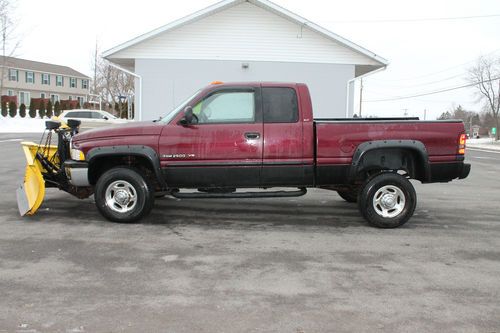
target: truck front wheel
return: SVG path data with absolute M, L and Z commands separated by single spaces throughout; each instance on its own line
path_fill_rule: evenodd
M 383 173 L 370 179 L 365 185 L 359 195 L 358 206 L 363 217 L 373 226 L 381 228 L 393 228 L 401 226 L 408 221 L 413 214 L 415 209 L 417 200 L 415 190 L 412 184 L 404 177 L 396 173 Z
M 152 187 L 144 177 L 135 169 L 123 167 L 116 167 L 105 172 L 98 180 L 95 189 L 95 199 L 96 205 L 100 213 L 109 220 L 116 222 L 128 223 L 137 221 L 149 214 L 154 204 L 154 192 Z

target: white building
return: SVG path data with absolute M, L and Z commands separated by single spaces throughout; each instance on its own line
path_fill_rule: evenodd
M 111 62 L 136 74 L 136 119 L 143 120 L 154 119 L 168 112 L 194 92 L 213 81 L 236 82 L 252 81 L 301 82 L 308 84 L 312 95 L 315 118 L 325 118 L 353 116 L 353 83 L 356 78 L 387 66 L 387 60 L 267 0 L 225 0 L 198 12 L 142 35 L 106 51 L 103 56 Z

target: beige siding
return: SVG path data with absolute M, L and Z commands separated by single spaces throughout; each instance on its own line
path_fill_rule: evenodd
M 42 73 L 38 72 L 34 72 L 35 78 L 35 83 L 26 83 L 26 70 L 18 69 L 19 76 L 18 77 L 18 81 L 9 81 L 9 68 L 7 68 L 5 77 L 3 82 L 4 92 L 9 89 L 19 91 L 28 91 L 32 92 L 32 98 L 39 98 L 42 92 L 49 94 L 57 94 L 67 96 L 72 95 L 77 96 L 86 96 L 90 89 L 82 89 L 82 78 L 77 78 L 77 88 L 70 88 L 70 77 L 64 76 L 63 86 L 56 86 L 56 74 L 50 74 L 50 85 L 42 84 Z
M 379 65 L 376 61 L 309 29 L 306 25 L 299 25 L 248 2 L 245 2 L 195 22 L 161 34 L 155 37 L 113 54 L 112 59 L 126 58 L 145 59 L 149 58 L 158 59 L 197 59 L 267 61 L 350 64 L 367 65 Z

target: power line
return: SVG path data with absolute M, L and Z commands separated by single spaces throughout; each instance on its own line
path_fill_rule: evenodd
M 415 84 L 402 84 L 390 83 L 388 84 L 384 82 L 376 82 L 377 86 L 391 87 L 398 88 L 410 88 L 423 86 L 430 85 L 438 83 L 446 82 L 459 77 L 464 77 L 467 73 L 464 72 L 459 74 L 448 77 L 442 79 L 424 82 L 419 83 Z
M 370 100 L 366 100 L 363 102 L 375 102 L 392 101 L 396 100 L 407 99 L 424 96 L 436 94 L 451 91 L 465 88 L 474 86 L 481 83 L 485 83 L 494 81 L 500 79 L 500 75 L 499 77 L 493 78 L 493 79 L 476 82 L 460 86 L 442 89 L 440 90 L 429 92 L 414 95 L 406 96 L 401 96 L 393 98 L 386 99 Z
M 432 72 L 418 76 L 399 79 L 393 80 L 387 80 L 381 79 L 374 77 L 369 77 L 370 81 L 391 82 L 396 82 L 413 80 L 417 80 L 421 78 L 424 78 L 437 75 L 448 71 L 452 69 L 458 68 L 473 62 L 477 61 L 477 57 L 475 58 L 470 60 L 463 63 L 448 67 L 445 68 L 441 70 L 434 72 Z M 500 51 L 500 48 L 499 48 L 482 55 L 486 57 L 487 57 L 491 55 Z
M 492 18 L 500 17 L 500 14 L 493 14 L 489 15 L 481 15 L 469 16 L 447 17 L 424 18 L 406 19 L 392 19 L 370 20 L 349 20 L 329 21 L 325 22 L 332 23 L 342 23 L 340 24 L 347 23 L 396 23 L 419 22 L 442 21 L 467 20 L 472 19 Z

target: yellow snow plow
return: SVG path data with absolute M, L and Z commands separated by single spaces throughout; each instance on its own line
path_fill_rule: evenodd
M 56 187 L 80 198 L 88 197 L 90 193 L 84 193 L 70 184 L 62 166 L 65 160 L 69 158 L 70 139 L 77 133 L 80 122 L 75 120 L 68 120 L 67 124 L 56 121 L 50 120 L 46 122 L 46 130 L 42 136 L 40 143 L 28 142 L 21 142 L 22 147 L 27 161 L 23 183 L 18 188 L 16 192 L 18 207 L 19 211 L 22 216 L 35 214 L 44 200 L 46 187 Z M 52 145 L 52 139 L 53 133 L 57 134 L 57 145 Z
M 42 165 L 39 159 L 37 159 L 37 154 L 40 153 L 49 160 L 54 161 L 54 165 L 58 165 L 57 146 L 51 145 L 47 147 L 33 142 L 21 142 L 21 143 L 27 162 L 23 184 L 17 189 L 17 199 L 19 211 L 22 216 L 27 215 L 32 215 L 37 211 L 41 204 L 45 195 L 45 183 L 43 175 L 49 172 Z

